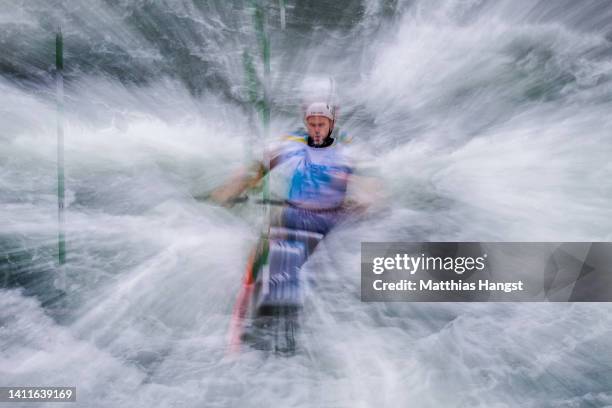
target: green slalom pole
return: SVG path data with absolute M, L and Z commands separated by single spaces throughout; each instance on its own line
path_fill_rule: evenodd
M 261 133 L 260 142 L 268 143 L 270 130 L 270 109 L 269 96 L 270 66 L 270 42 L 266 30 L 266 18 L 264 9 L 258 0 L 251 0 L 252 18 L 256 36 L 256 50 L 245 49 L 243 53 L 243 64 L 245 75 L 248 102 L 258 112 L 261 119 Z M 271 220 L 270 197 L 270 189 L 269 184 L 270 176 L 269 172 L 263 177 L 261 190 L 262 196 L 261 202 L 265 203 L 262 209 L 264 221 L 262 234 L 264 255 L 260 259 L 263 264 L 267 263 L 267 239 Z M 263 80 L 258 76 L 256 59 L 252 55 L 260 54 L 263 65 Z M 270 167 L 270 162 L 263 162 L 266 168 Z M 262 160 L 268 160 L 266 154 Z M 260 264 L 255 270 L 260 269 Z
M 58 260 L 60 265 L 65 264 L 66 260 L 65 229 L 65 223 L 64 206 L 65 202 L 64 171 L 64 128 L 63 124 L 64 108 L 63 64 L 63 38 L 60 26 L 56 35 L 56 82 L 57 116 L 57 172 L 58 182 L 57 186 L 58 202 Z
M 263 136 L 264 144 L 269 140 L 270 126 L 270 107 L 269 98 L 270 66 L 270 43 L 266 28 L 266 16 L 264 7 L 257 1 L 253 1 L 254 13 L 253 17 L 257 40 L 264 69 L 263 71 L 262 92 L 261 100 L 257 103 L 262 121 Z M 268 202 L 270 197 L 269 186 L 269 175 L 263 180 L 262 193 L 264 202 Z M 269 168 L 269 162 L 264 164 Z M 265 213 L 269 213 L 268 207 Z

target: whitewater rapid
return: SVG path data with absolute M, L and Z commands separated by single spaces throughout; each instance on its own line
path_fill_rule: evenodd
M 612 405 L 612 310 L 608 304 L 364 303 L 360 301 L 360 243 L 367 241 L 610 241 L 612 237 L 612 138 L 612 44 L 609 31 L 612 7 L 601 2 L 434 1 L 318 2 L 306 5 L 287 0 L 287 29 L 280 30 L 277 1 L 268 6 L 271 47 L 271 122 L 268 140 L 261 135 L 258 115 L 246 103 L 243 63 L 244 50 L 258 56 L 250 11 L 242 2 L 160 3 L 93 1 L 84 6 L 62 1 L 1 4 L 0 39 L 6 51 L 0 58 L 0 221 L 0 386 L 77 386 L 77 406 L 344 407 L 399 406 L 436 407 L 579 407 Z M 228 323 L 249 251 L 265 223 L 262 209 L 253 204 L 231 210 L 194 200 L 263 152 L 264 146 L 300 124 L 300 98 L 331 76 L 335 81 L 340 109 L 339 126 L 353 135 L 352 155 L 379 180 L 385 202 L 370 215 L 332 231 L 303 268 L 318 283 L 308 290 L 297 355 L 287 358 L 248 349 L 237 357 L 226 354 Z M 56 103 L 53 76 L 53 40 L 59 22 L 65 35 L 65 144 L 67 264 L 57 266 Z

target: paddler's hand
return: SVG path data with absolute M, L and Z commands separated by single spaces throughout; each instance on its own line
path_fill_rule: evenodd
M 230 188 L 232 187 L 228 185 L 227 186 L 223 186 L 216 189 L 210 193 L 209 198 L 215 203 L 222 206 L 226 207 L 230 207 L 234 204 L 233 199 L 235 197 L 234 193 L 234 189 Z
M 369 208 L 369 204 L 352 199 L 346 199 L 343 203 L 342 207 L 344 211 L 356 215 L 360 215 L 366 212 Z
M 261 179 L 265 173 L 263 166 L 257 162 L 251 169 L 242 170 L 236 173 L 228 183 L 214 190 L 211 193 L 209 197 L 216 203 L 225 207 L 230 207 L 241 200 L 237 200 L 244 191 L 250 188 L 254 188 Z
M 349 185 L 349 195 L 344 201 L 343 206 L 347 211 L 360 216 L 375 209 L 380 208 L 387 202 L 382 184 L 377 178 L 351 175 L 351 182 Z

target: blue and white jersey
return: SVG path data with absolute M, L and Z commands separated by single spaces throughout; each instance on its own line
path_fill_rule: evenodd
M 303 208 L 329 209 L 339 207 L 343 202 L 346 195 L 349 176 L 352 172 L 352 168 L 341 144 L 335 141 L 329 146 L 325 147 L 308 146 L 308 135 L 306 131 L 300 130 L 289 134 L 275 156 L 271 158 L 271 166 L 281 165 L 289 167 L 291 172 L 289 190 L 287 198 L 290 203 Z

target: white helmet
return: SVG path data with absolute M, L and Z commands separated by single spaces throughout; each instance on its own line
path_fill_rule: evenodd
M 306 120 L 312 116 L 323 116 L 329 118 L 332 122 L 335 120 L 335 116 L 333 107 L 324 102 L 316 102 L 310 104 L 306 109 L 304 115 L 304 120 Z
M 330 130 L 330 135 L 333 130 L 335 122 L 335 111 L 334 107 L 324 102 L 317 102 L 309 104 L 304 113 L 304 122 L 306 122 L 309 117 L 316 116 L 322 116 L 327 118 L 331 121 Z

